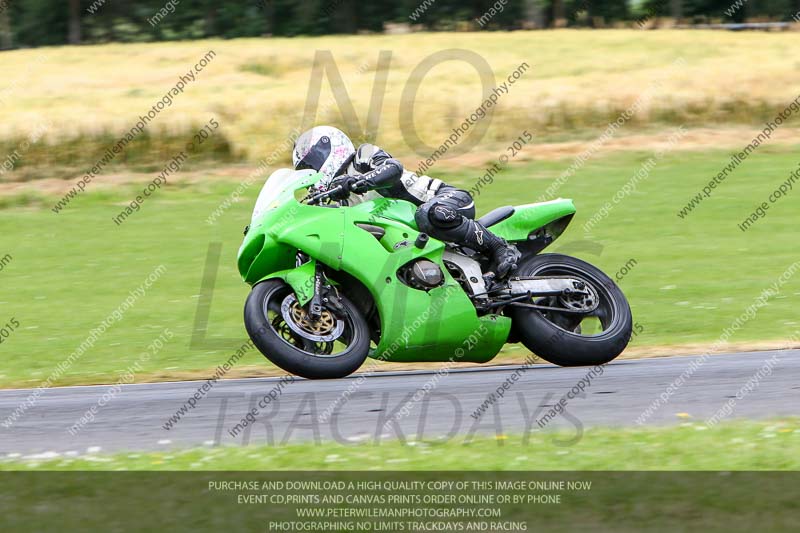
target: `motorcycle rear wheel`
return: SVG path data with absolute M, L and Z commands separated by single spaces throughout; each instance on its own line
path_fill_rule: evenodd
M 559 254 L 541 254 L 524 259 L 513 275 L 522 276 L 567 276 L 579 279 L 590 285 L 598 299 L 595 310 L 585 315 L 518 307 L 511 308 L 508 314 L 512 317 L 513 333 L 530 351 L 548 361 L 560 366 L 587 366 L 604 364 L 614 359 L 625 349 L 631 337 L 633 321 L 629 305 L 623 293 L 613 280 L 593 265 L 576 258 Z M 550 307 L 568 307 L 557 297 L 549 297 L 527 302 Z
M 246 329 L 253 343 L 265 357 L 277 366 L 293 374 L 310 379 L 331 379 L 345 377 L 359 368 L 367 357 L 370 345 L 369 327 L 358 308 L 345 297 L 341 296 L 343 310 L 336 315 L 326 309 L 321 320 L 313 324 L 307 320 L 303 310 L 297 303 L 291 286 L 279 279 L 272 279 L 256 284 L 247 298 L 244 310 L 244 318 Z

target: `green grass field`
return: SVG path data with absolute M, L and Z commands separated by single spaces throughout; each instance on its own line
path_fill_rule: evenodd
M 246 168 L 209 169 L 207 178 L 192 184 L 172 182 L 145 202 L 141 209 L 118 228 L 111 220 L 141 188 L 141 184 L 100 187 L 84 194 L 58 216 L 49 209 L 56 197 L 37 194 L 5 197 L 0 213 L 0 257 L 11 256 L 0 272 L 0 325 L 15 319 L 20 324 L 1 345 L 0 387 L 36 386 L 76 349 L 99 324 L 160 264 L 167 269 L 144 296 L 60 377 L 56 384 L 114 383 L 166 328 L 174 335 L 137 373 L 137 380 L 199 376 L 220 364 L 245 337 L 241 314 L 248 289 L 235 272 L 235 259 L 243 228 L 261 184 L 254 185 L 211 227 L 205 219 L 238 186 L 238 179 L 221 179 L 220 174 L 233 172 L 246 177 Z M 711 343 L 796 260 L 796 198 L 788 197 L 771 207 L 766 217 L 744 234 L 736 226 L 798 166 L 795 148 L 765 146 L 753 155 L 686 219 L 679 219 L 676 212 L 729 160 L 728 151 L 676 151 L 666 155 L 632 193 L 586 235 L 582 225 L 629 180 L 651 153 L 621 152 L 593 158 L 558 191 L 560 195 L 574 198 L 579 211 L 569 230 L 552 248 L 575 245 L 579 255 L 613 275 L 633 259 L 637 262 L 619 282 L 630 300 L 636 321 L 644 328 L 634 345 Z M 477 199 L 480 213 L 499 205 L 534 201 L 572 160 L 524 162 L 507 168 Z M 791 277 L 757 314 L 730 338 L 731 342 L 788 339 L 800 326 L 796 312 L 800 281 Z M 222 248 L 204 344 L 190 347 L 207 249 L 215 242 Z M 432 174 L 470 189 L 482 173 L 478 170 L 436 172 Z M 266 368 L 270 363 L 252 351 L 238 365 Z M 525 155 L 537 157 L 533 145 Z
M 476 437 L 465 444 L 463 435 L 444 442 L 429 441 L 404 443 L 395 440 L 377 444 L 293 444 L 280 446 L 224 447 L 77 457 L 15 459 L 0 463 L 0 470 L 197 470 L 210 471 L 315 470 L 582 470 L 797 470 L 800 466 L 800 427 L 795 419 L 765 422 L 729 422 L 709 429 L 701 423 L 685 423 L 678 426 L 637 428 L 590 428 L 579 436 L 574 432 L 533 432 L 527 442 L 519 435 Z

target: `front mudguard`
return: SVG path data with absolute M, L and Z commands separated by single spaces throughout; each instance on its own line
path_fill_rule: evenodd
M 314 294 L 314 283 L 317 263 L 315 259 L 311 260 L 298 267 L 274 272 L 258 280 L 258 282 L 264 281 L 270 279 L 281 279 L 291 286 L 297 298 L 300 305 L 304 305 L 310 301 Z

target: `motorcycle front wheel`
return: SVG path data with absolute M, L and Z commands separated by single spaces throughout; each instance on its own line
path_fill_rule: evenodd
M 265 357 L 277 366 L 293 374 L 310 379 L 330 379 L 344 377 L 358 369 L 367 357 L 370 344 L 369 328 L 359 309 L 345 297 L 341 296 L 342 309 L 335 312 L 325 308 L 318 319 L 312 320 L 298 301 L 290 285 L 279 279 L 273 279 L 256 284 L 247 298 L 244 310 L 244 318 L 246 329 L 253 343 Z
M 562 366 L 583 366 L 604 364 L 614 359 L 625 349 L 631 337 L 633 324 L 631 311 L 625 296 L 613 280 L 593 265 L 576 258 L 559 254 L 541 254 L 524 259 L 514 274 L 518 276 L 565 276 L 583 281 L 588 287 L 589 296 L 553 296 L 537 298 L 524 303 L 545 306 L 554 310 L 542 310 L 520 307 L 514 307 L 510 309 L 515 336 L 533 353 L 552 363 Z M 592 311 L 584 313 L 575 313 L 583 307 Z

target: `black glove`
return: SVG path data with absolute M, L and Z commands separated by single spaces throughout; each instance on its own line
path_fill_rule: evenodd
M 367 190 L 365 181 L 355 176 L 346 175 L 335 178 L 329 185 L 328 190 L 333 190 L 340 186 L 340 190 L 336 191 L 329 195 L 330 199 L 339 200 L 346 199 L 352 191 L 357 194 L 365 192 Z

